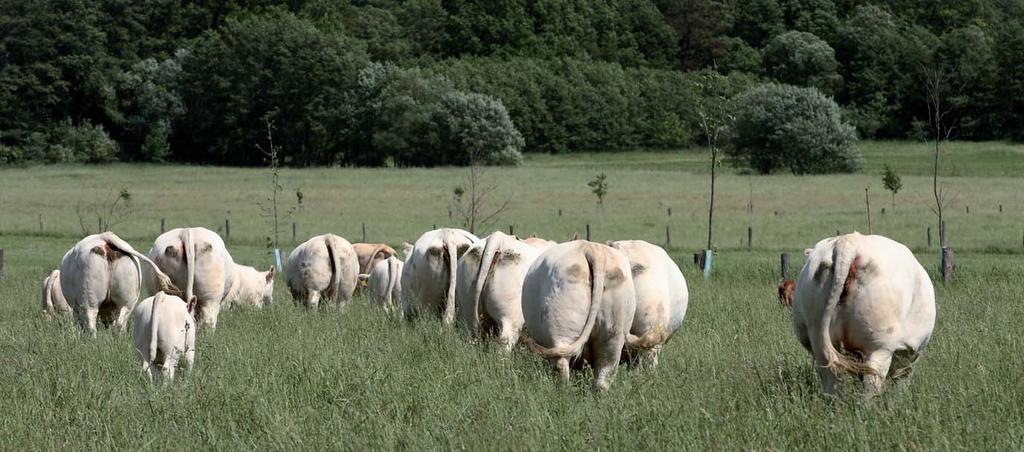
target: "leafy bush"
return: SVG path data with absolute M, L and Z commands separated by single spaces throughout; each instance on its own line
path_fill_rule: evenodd
M 524 144 L 522 136 L 515 127 L 501 101 L 486 95 L 458 90 L 444 77 L 427 74 L 417 69 L 403 69 L 371 65 L 361 79 L 363 91 L 377 94 L 368 104 L 373 106 L 362 114 L 372 115 L 372 130 L 370 152 L 379 157 L 390 156 L 398 166 L 412 166 L 466 165 L 472 162 L 484 164 L 518 164 L 521 160 L 520 152 Z
M 732 146 L 730 153 L 739 163 L 765 174 L 787 167 L 795 174 L 842 172 L 851 172 L 861 168 L 862 160 L 854 145 L 857 140 L 855 129 L 842 118 L 838 104 L 815 89 L 771 83 L 753 88 L 742 94 L 737 100 L 739 108 L 731 133 Z
M 795 31 L 790 31 L 773 37 L 764 50 L 764 62 L 769 76 L 780 82 L 793 85 L 814 87 L 826 94 L 835 94 L 843 80 L 837 73 L 838 66 L 834 50 L 825 41 L 810 33 Z

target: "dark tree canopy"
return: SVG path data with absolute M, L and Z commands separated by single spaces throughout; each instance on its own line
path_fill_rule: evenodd
M 285 165 L 465 164 L 463 145 L 402 146 L 436 136 L 440 144 L 466 111 L 487 116 L 487 131 L 504 131 L 485 141 L 502 149 L 521 138 L 517 152 L 564 152 L 689 146 L 699 139 L 692 82 L 700 71 L 715 71 L 753 85 L 771 81 L 814 88 L 832 97 L 860 136 L 867 138 L 918 137 L 927 113 L 920 89 L 923 67 L 944 67 L 951 72 L 950 119 L 955 139 L 1024 139 L 1024 0 L 959 0 L 926 2 L 903 0 L 241 0 L 222 2 L 183 2 L 160 0 L 0 0 L 0 163 L 134 161 L 178 161 L 235 165 L 262 165 L 268 120 Z M 375 67 L 386 67 L 392 83 L 406 76 L 410 92 L 390 98 L 394 85 L 369 83 Z M 411 118 L 435 110 L 433 120 Z

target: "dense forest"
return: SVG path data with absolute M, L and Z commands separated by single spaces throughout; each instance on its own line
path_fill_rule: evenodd
M 287 165 L 461 165 L 469 162 L 516 163 L 522 152 L 562 152 L 648 148 L 675 148 L 704 142 L 700 107 L 717 98 L 735 99 L 737 109 L 759 101 L 804 117 L 828 116 L 843 138 L 927 138 L 930 124 L 923 80 L 929 72 L 940 74 L 953 139 L 1024 139 L 1024 0 L 374 0 L 204 1 L 160 0 L 0 0 L 0 164 L 51 162 L 166 161 L 250 166 L 263 164 L 271 139 Z M 768 111 L 739 113 L 748 135 L 774 119 Z M 764 172 L 786 165 L 768 163 Z

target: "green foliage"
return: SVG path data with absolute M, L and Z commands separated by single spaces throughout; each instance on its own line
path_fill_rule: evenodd
M 926 115 L 921 83 L 922 67 L 947 67 L 952 74 L 947 100 L 954 139 L 1024 139 L 1024 83 L 1021 79 L 1024 5 L 1021 1 L 969 0 L 947 2 L 819 0 L 293 0 L 250 0 L 229 2 L 0 0 L 0 142 L 5 148 L 3 162 L 79 160 L 68 147 L 51 147 L 62 124 L 98 124 L 118 144 L 118 160 L 199 162 L 235 165 L 260 165 L 261 119 L 269 114 L 277 125 L 284 165 L 381 165 L 393 157 L 373 146 L 373 130 L 389 128 L 378 124 L 375 87 L 360 86 L 359 73 L 372 62 L 446 76 L 454 90 L 494 97 L 503 103 L 528 152 L 561 152 L 599 149 L 678 148 L 698 139 L 691 72 L 708 70 L 813 87 L 834 97 L 862 137 L 914 138 Z M 414 151 L 426 158 L 434 151 Z
M 264 118 L 268 118 L 276 125 L 275 138 L 285 164 L 298 165 L 331 164 L 345 161 L 345 152 L 355 106 L 348 104 L 350 91 L 355 88 L 358 73 L 367 60 L 363 44 L 338 31 L 328 32 L 319 29 L 311 22 L 287 12 L 275 10 L 267 14 L 244 19 L 229 19 L 222 29 L 204 34 L 182 62 L 181 95 L 187 112 L 175 128 L 173 139 L 182 157 L 188 160 L 237 165 L 260 165 L 264 159 L 254 145 L 265 142 Z
M 878 6 L 859 6 L 854 13 L 839 30 L 834 47 L 837 59 L 842 63 L 840 74 L 844 81 L 844 88 L 837 98 L 850 112 L 850 118 L 862 136 L 903 136 L 915 116 L 927 116 L 921 105 L 922 91 L 917 75 L 922 65 L 930 60 L 936 40 L 927 30 L 909 25 Z
M 378 67 L 368 69 L 378 73 L 365 76 L 367 90 L 379 92 L 372 104 L 375 108 L 367 113 L 374 115 L 376 125 L 372 133 L 372 151 L 381 156 L 390 156 L 398 166 L 466 165 L 470 163 L 493 164 L 518 164 L 521 160 L 520 152 L 524 144 L 522 136 L 515 127 L 501 102 L 494 98 L 476 93 L 469 93 L 455 89 L 450 82 L 442 77 L 426 74 L 420 70 Z
M 899 175 L 886 163 L 883 175 L 883 183 L 885 188 L 892 193 L 894 197 L 903 187 L 901 179 Z
M 837 72 L 838 65 L 833 50 L 827 43 L 811 33 L 796 31 L 790 31 L 773 37 L 764 50 L 764 64 L 770 77 L 782 83 L 800 86 L 814 87 L 825 94 L 830 95 L 835 94 L 841 85 L 842 79 Z
M 730 151 L 737 162 L 765 174 L 787 167 L 795 174 L 807 174 L 854 171 L 860 168 L 862 161 L 860 155 L 854 146 L 857 138 L 854 128 L 842 119 L 839 108 L 836 103 L 813 88 L 798 87 L 772 83 L 754 88 L 741 95 L 737 100 L 739 108 L 731 136 L 733 146 Z

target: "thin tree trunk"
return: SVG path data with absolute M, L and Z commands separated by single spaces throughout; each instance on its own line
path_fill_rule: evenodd
M 708 250 L 712 249 L 712 235 L 713 215 L 714 209 L 715 189 L 716 173 L 715 169 L 716 165 L 717 153 L 716 145 L 709 136 L 708 142 L 712 157 L 711 168 L 710 202 L 709 205 L 708 232 L 707 248 Z

